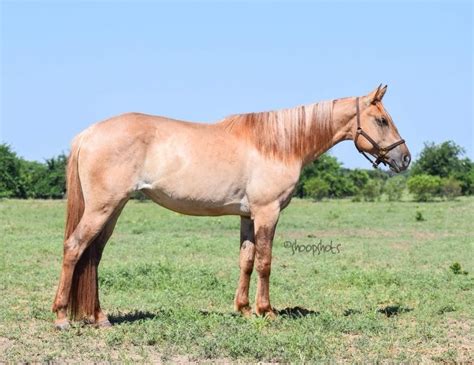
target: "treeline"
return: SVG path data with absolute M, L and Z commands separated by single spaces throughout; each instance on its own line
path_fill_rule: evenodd
M 415 201 L 429 201 L 436 198 L 451 199 L 461 195 L 470 195 L 474 193 L 474 163 L 468 158 L 464 156 L 465 150 L 450 140 L 440 144 L 426 143 L 418 159 L 413 162 L 409 170 L 403 173 L 395 175 L 390 172 L 379 170 L 346 169 L 338 162 L 336 158 L 326 154 L 312 164 L 305 167 L 297 187 L 296 195 L 300 197 L 309 197 L 314 199 L 351 197 L 355 201 L 372 201 L 379 200 L 383 197 L 391 201 L 401 200 L 405 193 L 409 192 Z
M 375 201 L 384 198 L 392 201 L 401 200 L 405 193 L 409 192 L 416 201 L 427 201 L 437 198 L 452 199 L 461 195 L 470 195 L 474 193 L 474 163 L 464 155 L 464 149 L 450 140 L 441 144 L 427 143 L 420 155 L 407 172 L 395 176 L 391 173 L 380 170 L 347 169 L 333 156 L 326 154 L 313 163 L 305 167 L 295 192 L 298 197 L 319 200 L 326 198 L 339 198 L 350 197 L 355 201 Z M 68 157 L 63 154 L 47 160 L 43 163 L 26 160 L 20 157 L 6 144 L 0 144 L 0 198 L 15 198 L 62 199 L 66 193 L 65 172 Z
M 49 199 L 59 199 L 65 197 L 66 188 L 65 177 L 67 158 L 64 154 L 48 159 L 43 163 L 32 161 L 28 161 L 20 157 L 6 144 L 0 144 L 0 198 L 17 198 L 24 199 L 28 198 Z

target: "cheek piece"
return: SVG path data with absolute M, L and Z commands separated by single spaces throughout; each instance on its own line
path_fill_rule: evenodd
M 360 123 L 360 119 L 359 96 L 356 99 L 356 113 L 357 127 L 356 136 L 354 140 L 354 143 L 358 151 L 370 162 L 374 168 L 377 168 L 380 163 L 387 164 L 387 162 L 385 158 L 387 153 L 396 147 L 400 145 L 405 143 L 405 139 L 400 139 L 400 140 L 386 147 L 382 147 L 369 136 L 361 127 Z M 366 140 L 370 142 L 374 148 L 374 154 L 370 154 L 375 158 L 371 159 L 368 154 L 364 151 L 360 149 L 357 143 L 359 136 L 363 136 Z

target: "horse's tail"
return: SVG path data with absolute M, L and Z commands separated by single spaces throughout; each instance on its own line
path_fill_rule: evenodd
M 85 206 L 81 184 L 78 172 L 78 158 L 80 146 L 78 142 L 74 142 L 68 159 L 67 168 L 67 179 L 66 183 L 67 189 L 67 214 L 65 232 L 65 241 L 69 238 L 76 228 L 80 221 L 83 215 Z
M 97 266 L 100 253 L 97 248 L 102 232 L 101 232 L 87 247 L 75 265 L 70 292 L 68 306 L 71 319 L 81 319 L 85 317 L 89 318 L 94 316 L 95 309 L 98 304 Z M 84 213 L 85 207 L 85 203 L 78 170 L 79 165 L 78 161 L 80 146 L 81 137 L 73 143 L 67 166 L 67 215 L 65 233 L 65 241 L 72 235 L 79 223 Z

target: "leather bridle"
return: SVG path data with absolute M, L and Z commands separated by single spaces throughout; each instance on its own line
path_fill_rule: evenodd
M 360 119 L 359 96 L 356 99 L 356 115 L 357 125 L 356 136 L 354 140 L 355 145 L 358 151 L 369 161 L 370 161 L 373 167 L 377 168 L 380 163 L 387 164 L 385 160 L 387 153 L 396 147 L 400 145 L 405 143 L 405 139 L 400 139 L 400 140 L 386 147 L 382 147 L 369 136 L 361 127 L 360 123 Z M 361 150 L 357 144 L 358 139 L 360 135 L 370 142 L 374 148 L 374 154 L 370 154 L 376 159 L 372 160 L 365 151 Z

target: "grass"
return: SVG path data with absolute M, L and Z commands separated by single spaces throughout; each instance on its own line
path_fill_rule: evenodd
M 114 324 L 110 330 L 97 330 L 77 322 L 69 332 L 58 332 L 52 327 L 53 315 L 50 310 L 60 268 L 65 205 L 64 201 L 28 201 L 8 200 L 0 202 L 0 304 L 0 361 L 145 361 L 150 362 L 199 360 L 300 362 L 305 361 L 362 361 L 431 362 L 474 361 L 473 317 L 474 299 L 473 223 L 474 219 L 474 198 L 462 198 L 457 201 L 429 203 L 398 202 L 356 203 L 344 200 L 315 203 L 295 199 L 282 215 L 275 239 L 271 285 L 272 303 L 281 313 L 275 321 L 256 317 L 245 319 L 233 314 L 232 304 L 238 276 L 239 217 L 187 217 L 168 211 L 149 202 L 130 202 L 122 214 L 115 232 L 105 251 L 100 270 L 101 302 Z M 283 242 L 296 240 L 297 245 L 338 244 L 341 252 L 293 252 Z M 255 277 L 252 278 L 251 297 L 255 296 Z M 424 220 L 417 219 L 418 211 Z

